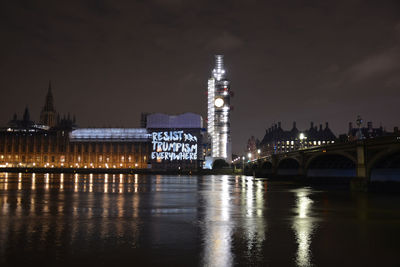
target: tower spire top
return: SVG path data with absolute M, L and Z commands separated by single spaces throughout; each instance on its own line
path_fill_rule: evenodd
M 51 84 L 51 80 L 49 80 L 49 84 L 48 91 L 46 97 L 45 104 L 43 108 L 46 111 L 55 111 L 53 102 L 52 89 Z
M 40 122 L 45 125 L 52 127 L 55 126 L 56 122 L 57 113 L 54 107 L 53 95 L 52 94 L 51 80 L 49 80 L 48 92 L 47 92 L 45 100 L 45 103 L 42 109 L 40 116 Z
M 215 67 L 212 72 L 214 78 L 218 81 L 224 78 L 225 78 L 225 74 L 224 63 L 223 58 L 225 57 L 222 55 L 215 55 Z

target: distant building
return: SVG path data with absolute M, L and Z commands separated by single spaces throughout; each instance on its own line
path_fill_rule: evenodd
M 283 130 L 279 121 L 278 124 L 274 124 L 273 126 L 266 130 L 264 137 L 260 143 L 259 148 L 261 151 L 261 156 L 287 152 L 304 148 L 314 147 L 329 144 L 335 143 L 336 137 L 330 129 L 328 123 L 325 124 L 325 128 L 323 128 L 322 124 L 317 127 L 311 122 L 310 128 L 303 131 L 299 131 L 296 126 L 296 122 L 294 122 L 291 130 Z
M 368 123 L 367 121 L 367 127 L 353 127 L 353 125 L 350 121 L 349 126 L 349 127 L 347 135 L 347 140 L 346 140 L 346 136 L 341 136 L 341 141 L 351 141 L 362 139 L 377 138 L 375 137 L 389 136 L 398 133 L 399 129 L 395 126 L 393 132 L 387 131 L 381 126 L 377 128 L 373 128 L 373 124 L 370 120 Z
M 248 139 L 247 146 L 247 155 L 249 152 L 252 156 L 253 159 L 256 156 L 258 156 L 258 152 L 260 145 L 260 141 L 253 136 L 252 136 Z

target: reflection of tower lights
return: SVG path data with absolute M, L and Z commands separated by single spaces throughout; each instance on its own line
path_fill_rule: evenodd
M 4 185 L 4 189 L 7 190 L 8 188 L 8 173 L 5 174 L 5 178 L 4 182 L 5 184 Z
M 89 192 L 93 192 L 93 174 L 90 174 L 89 177 Z
M 138 191 L 138 174 L 135 174 L 134 179 L 134 190 L 136 194 Z
M 78 175 L 76 172 L 74 180 L 74 192 L 78 192 Z
M 123 193 L 123 174 L 120 174 L 119 185 L 119 193 Z
M 22 173 L 19 173 L 18 176 L 18 190 L 21 190 L 22 186 Z
M 34 173 L 32 173 L 32 177 L 31 184 L 32 182 L 31 189 L 34 190 L 36 189 L 36 174 Z
M 252 176 L 250 179 L 250 176 L 247 180 L 246 195 L 247 212 L 246 215 L 248 217 L 252 217 L 253 207 L 253 183 Z
M 295 232 L 298 245 L 297 255 L 296 262 L 298 266 L 311 266 L 311 255 L 310 250 L 311 240 L 311 236 L 314 226 L 312 222 L 312 218 L 309 218 L 308 215 L 310 209 L 313 202 L 308 196 L 310 191 L 307 189 L 300 189 L 304 191 L 300 191 L 296 192 L 297 201 L 297 206 L 298 216 L 294 218 L 293 227 Z
M 108 174 L 105 174 L 104 185 L 104 193 L 107 193 L 108 191 Z
M 230 217 L 230 209 L 231 205 L 230 200 L 230 185 L 228 176 L 224 175 L 221 182 L 221 189 L 220 194 L 208 194 L 208 198 L 206 198 L 206 206 L 205 221 L 207 225 L 204 239 L 205 241 L 205 256 L 203 265 L 210 266 L 232 266 L 232 253 L 231 248 L 232 236 L 231 238 L 232 224 L 229 223 Z M 211 190 L 214 191 L 215 181 L 212 179 L 212 186 Z
M 64 175 L 62 172 L 60 175 L 60 191 L 63 191 L 64 187 Z
M 45 176 L 45 189 L 48 190 L 49 188 L 49 173 L 46 173 Z
M 259 180 L 260 181 L 257 181 L 256 201 L 257 215 L 258 217 L 262 217 L 263 215 L 264 200 L 263 189 L 263 182 Z

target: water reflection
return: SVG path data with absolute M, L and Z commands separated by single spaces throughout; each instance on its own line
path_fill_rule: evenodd
M 232 266 L 237 260 L 233 255 L 235 243 L 244 243 L 245 246 L 240 248 L 240 252 L 244 254 L 247 259 L 253 258 L 252 260 L 262 260 L 263 250 L 263 243 L 265 239 L 266 226 L 264 218 L 265 202 L 264 181 L 256 180 L 252 177 L 242 177 L 238 176 L 234 178 L 226 176 L 213 176 L 211 179 L 210 189 L 205 196 L 205 208 L 204 247 L 203 263 L 207 266 Z
M 225 175 L 221 178 L 211 177 L 211 192 L 205 196 L 206 206 L 207 208 L 205 212 L 205 227 L 204 240 L 205 244 L 204 253 L 204 264 L 207 266 L 229 266 L 232 264 L 231 243 L 231 231 L 234 226 L 232 222 L 230 222 L 230 210 L 231 208 L 229 191 L 230 187 L 228 176 Z
M 310 212 L 312 207 L 313 201 L 309 196 L 311 193 L 311 189 L 307 188 L 302 188 L 295 191 L 296 202 L 295 210 L 296 216 L 294 217 L 292 227 L 295 233 L 297 244 L 296 262 L 297 266 L 311 266 L 312 260 L 312 255 L 310 246 L 311 244 L 313 231 L 316 225 L 314 219 L 310 216 Z
M 190 238 L 192 244 L 197 244 L 196 235 L 184 236 L 179 234 L 183 227 L 178 224 L 172 237 L 170 227 L 166 229 L 157 221 L 163 218 L 182 218 L 185 222 L 198 218 L 202 223 L 202 262 L 208 266 L 229 266 L 235 263 L 235 243 L 239 242 L 244 244 L 240 249 L 247 258 L 254 257 L 262 258 L 263 245 L 266 229 L 265 218 L 265 182 L 248 177 L 217 176 L 204 178 L 201 184 L 197 184 L 197 178 L 185 177 L 146 176 L 117 174 L 27 174 L 4 174 L 0 175 L 1 224 L 0 237 L 0 247 L 4 248 L 6 244 L 28 239 L 29 244 L 43 244 L 47 247 L 66 247 L 66 252 L 94 244 L 99 245 L 97 239 L 115 244 L 119 242 L 127 242 L 136 246 L 142 231 L 150 240 L 150 244 L 164 244 L 168 247 L 181 244 L 180 240 Z M 8 235 L 7 231 L 14 233 L 15 237 Z M 22 194 L 15 194 L 15 192 L 25 192 Z M 196 198 L 200 191 L 200 199 Z
M 299 188 L 293 190 L 293 186 L 279 185 L 250 177 L 240 176 L 168 176 L 116 174 L 14 174 L 0 173 L 0 266 L 30 266 L 46 257 L 50 266 L 71 266 L 81 263 L 87 265 L 126 265 L 140 262 L 150 266 L 194 266 L 198 265 L 215 266 L 327 266 L 335 260 L 331 257 L 324 261 L 327 251 L 334 251 L 347 262 L 360 266 L 380 266 L 376 259 L 387 259 L 385 266 L 394 266 L 400 247 L 392 242 L 394 237 L 400 236 L 398 224 L 400 197 L 380 198 L 344 192 L 318 192 L 310 188 Z M 369 246 L 379 242 L 383 243 L 383 248 Z M 364 256 L 353 260 L 354 254 Z M 326 250 L 315 249 L 323 246 Z

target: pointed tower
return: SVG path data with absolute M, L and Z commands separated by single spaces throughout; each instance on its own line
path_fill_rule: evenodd
M 226 73 L 223 60 L 223 55 L 215 55 L 215 67 L 212 71 L 212 76 L 208 81 L 208 133 L 211 139 L 211 157 L 214 159 L 223 159 L 230 163 L 231 163 L 231 147 L 230 124 L 230 94 L 231 96 L 230 87 L 230 81 L 226 77 Z
M 52 91 L 51 90 L 51 81 L 49 81 L 49 85 L 44 107 L 42 109 L 40 116 L 40 123 L 51 127 L 54 127 L 56 124 L 57 113 L 54 107 Z
M 29 111 L 27 106 L 24 111 L 23 117 L 23 121 L 27 122 L 30 121 L 30 116 Z

